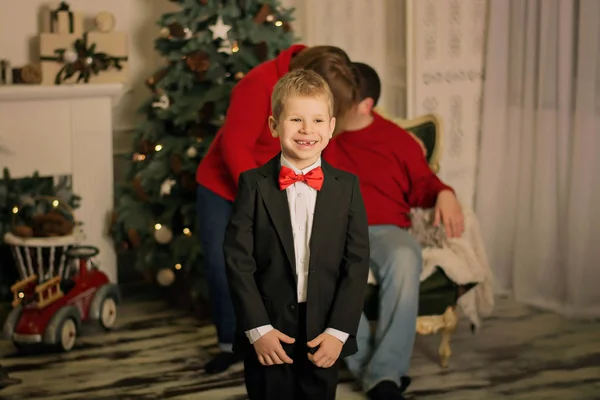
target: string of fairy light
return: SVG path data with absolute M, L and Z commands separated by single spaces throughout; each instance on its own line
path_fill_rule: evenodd
M 20 208 L 16 205 L 14 206 L 13 206 L 12 210 L 11 210 L 14 215 L 18 215 L 20 211 Z M 51 203 L 54 208 L 57 208 L 59 205 L 61 203 L 57 200 L 53 200 Z

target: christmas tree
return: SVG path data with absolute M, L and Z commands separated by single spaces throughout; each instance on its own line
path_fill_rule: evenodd
M 276 0 L 179 0 L 180 11 L 163 15 L 159 22 L 161 29 L 160 37 L 155 40 L 155 49 L 166 59 L 166 65 L 146 81 L 153 94 L 140 111 L 147 116 L 136 132 L 133 151 L 127 156 L 130 163 L 127 185 L 117 188 L 117 206 L 113 219 L 112 232 L 117 246 L 134 250 L 136 257 L 136 268 L 142 271 L 147 278 L 166 286 L 178 281 L 190 282 L 195 279 L 196 284 L 186 287 L 194 298 L 202 294 L 200 241 L 196 234 L 195 187 L 195 175 L 197 166 L 224 120 L 232 88 L 251 69 L 260 63 L 276 56 L 278 52 L 289 47 L 295 41 L 290 26 L 293 9 L 284 9 Z

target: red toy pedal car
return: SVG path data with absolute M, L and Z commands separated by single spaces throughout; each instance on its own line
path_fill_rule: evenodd
M 118 286 L 109 282 L 109 278 L 92 263 L 91 258 L 98 254 L 98 249 L 91 246 L 75 246 L 67 249 L 63 256 L 67 258 L 65 271 L 60 271 L 57 276 L 47 276 L 45 281 L 34 273 L 10 287 L 14 295 L 13 307 L 4 324 L 4 334 L 7 339 L 11 340 L 19 350 L 29 350 L 38 346 L 51 346 L 63 351 L 70 351 L 74 346 L 76 337 L 83 322 L 95 322 L 107 330 L 114 326 L 117 314 L 117 307 L 121 298 Z

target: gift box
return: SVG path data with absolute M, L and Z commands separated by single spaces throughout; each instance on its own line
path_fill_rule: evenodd
M 84 22 L 83 13 L 71 10 L 69 4 L 63 1 L 54 9 L 50 9 L 48 10 L 44 19 L 43 27 L 42 31 L 46 33 L 71 34 L 82 35 L 84 31 Z
M 128 62 L 128 47 L 127 36 L 125 32 L 89 32 L 87 35 L 89 45 L 94 44 L 97 52 L 101 52 L 117 60 L 120 68 L 110 68 L 100 73 L 92 78 L 91 82 L 96 83 L 123 83 L 127 81 L 129 73 Z
M 66 33 L 62 34 L 54 33 L 42 33 L 40 36 L 40 62 L 42 78 L 41 85 L 53 85 L 57 83 L 76 83 L 76 77 L 63 79 L 56 83 L 57 78 L 66 64 L 71 62 L 75 62 L 77 58 L 74 47 L 75 42 L 79 38 L 78 35 Z
M 82 83 L 122 83 L 127 79 L 128 73 L 127 50 L 127 42 L 125 33 L 114 32 L 108 33 L 90 32 L 80 36 L 73 34 L 40 33 L 40 61 L 42 77 L 42 85 Z

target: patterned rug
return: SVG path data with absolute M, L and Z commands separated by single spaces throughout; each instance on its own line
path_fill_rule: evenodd
M 0 400 L 24 400 L 127 399 L 131 400 L 186 399 L 246 400 L 241 369 L 239 365 L 220 375 L 205 375 L 201 367 L 217 349 L 214 329 L 159 302 L 129 300 L 119 308 L 118 328 L 112 333 L 98 332 L 90 328 L 79 338 L 75 350 L 65 354 L 17 355 L 9 342 L 0 342 L 1 362 L 11 376 L 22 379 L 22 384 L 8 387 L 0 391 Z M 463 320 L 454 336 L 451 366 L 445 371 L 437 363 L 438 337 L 418 337 L 410 373 L 413 381 L 406 398 L 424 398 L 436 400 L 469 399 L 600 399 L 600 323 L 568 321 L 552 314 L 527 308 L 508 300 L 499 300 L 495 315 L 484 323 L 481 333 L 475 336 L 470 333 L 467 322 Z M 339 386 L 338 399 L 365 399 L 364 395 L 356 391 L 352 379 L 345 373 Z

